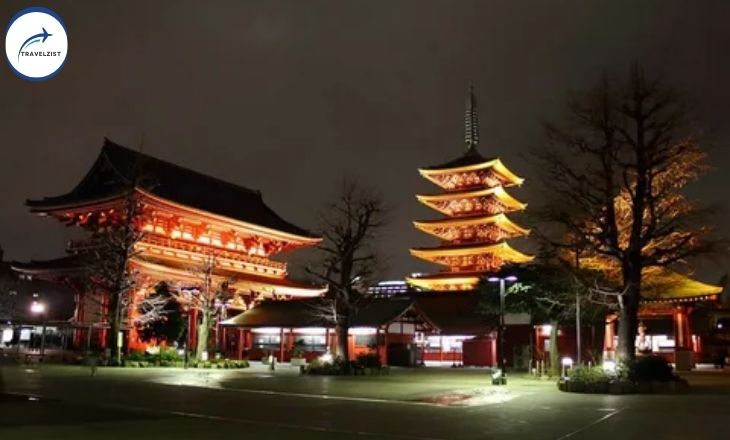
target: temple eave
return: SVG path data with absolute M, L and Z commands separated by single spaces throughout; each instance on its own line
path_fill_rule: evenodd
M 506 261 L 517 263 L 525 263 L 533 260 L 534 256 L 524 254 L 512 248 L 506 243 L 491 245 L 463 246 L 426 248 L 414 248 L 410 249 L 411 256 L 431 261 L 440 257 L 461 256 L 489 254 L 499 257 Z
M 272 294 L 278 294 L 296 296 L 317 296 L 327 291 L 326 287 L 318 286 L 311 286 L 295 282 L 283 277 L 271 277 L 241 272 L 220 269 L 215 272 L 214 278 L 219 282 L 234 279 L 230 286 L 238 290 L 259 290 Z M 135 259 L 132 262 L 143 274 L 152 278 L 168 279 L 172 278 L 182 282 L 188 282 L 192 284 L 200 284 L 200 278 L 186 268 L 176 267 L 145 260 Z
M 475 289 L 480 280 L 480 275 L 438 274 L 425 277 L 407 277 L 406 282 L 413 286 L 428 290 L 446 291 L 453 290 L 458 290 L 462 291 Z
M 512 184 L 517 185 L 521 185 L 524 181 L 524 179 L 515 174 L 504 165 L 499 158 L 474 163 L 451 167 L 433 167 L 421 168 L 417 171 L 424 177 L 438 184 L 436 177 L 441 175 L 445 175 L 463 172 L 475 171 L 490 168 L 499 174 Z
M 484 225 L 495 224 L 504 231 L 516 235 L 529 235 L 530 229 L 522 227 L 511 220 L 505 214 L 498 214 L 496 215 L 480 215 L 464 217 L 448 217 L 443 219 L 414 221 L 413 223 L 416 228 L 424 232 L 438 236 L 433 230 L 440 228 L 466 227 Z

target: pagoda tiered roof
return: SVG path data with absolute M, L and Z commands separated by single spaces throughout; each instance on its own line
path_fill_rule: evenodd
M 438 202 L 461 200 L 474 199 L 484 197 L 492 197 L 500 202 L 511 211 L 520 211 L 526 208 L 527 204 L 519 201 L 507 193 L 501 186 L 497 187 L 463 191 L 458 191 L 429 195 L 416 195 L 418 201 L 446 215 L 452 215 L 452 212 L 438 205 Z
M 504 181 L 503 186 L 521 185 L 525 179 L 520 177 L 507 168 L 498 157 L 494 157 L 486 158 L 479 153 L 476 148 L 468 148 L 464 155 L 454 160 L 438 165 L 430 166 L 419 169 L 419 173 L 426 178 L 438 185 L 441 186 L 440 182 L 435 177 L 442 175 L 489 169 L 493 170 L 498 174 L 503 177 Z
M 447 256 L 462 256 L 488 254 L 493 255 L 505 261 L 516 263 L 525 263 L 533 260 L 534 257 L 526 255 L 514 249 L 506 241 L 494 244 L 487 244 L 481 243 L 446 246 L 427 248 L 414 248 L 410 250 L 411 255 L 430 261 Z
M 524 210 L 526 205 L 508 194 L 505 188 L 523 184 L 523 180 L 504 165 L 499 158 L 482 156 L 476 148 L 479 138 L 476 99 L 470 86 L 466 99 L 465 122 L 465 137 L 466 151 L 460 157 L 442 164 L 418 169 L 421 175 L 437 185 L 444 191 L 439 194 L 416 196 L 419 202 L 443 214 L 445 218 L 413 222 L 416 228 L 441 239 L 440 247 L 414 248 L 410 250 L 412 256 L 443 266 L 439 274 L 407 278 L 410 285 L 429 290 L 469 290 L 474 288 L 483 275 L 499 270 L 505 263 L 526 263 L 534 258 L 513 249 L 505 240 L 529 234 L 528 230 L 511 221 L 505 213 Z
M 135 189 L 141 192 L 187 208 L 209 214 L 291 235 L 296 239 L 308 241 L 319 239 L 306 230 L 283 219 L 264 203 L 261 192 L 224 181 L 130 149 L 105 139 L 101 152 L 90 170 L 78 185 L 66 194 L 25 201 L 31 212 L 43 214 L 109 203 L 128 194 L 131 182 L 138 182 Z
M 465 227 L 488 225 L 495 225 L 511 235 L 527 235 L 531 230 L 522 227 L 515 223 L 508 217 L 504 213 L 491 216 L 485 216 L 481 215 L 458 217 L 449 217 L 440 219 L 416 221 L 413 222 L 416 228 L 424 232 L 437 236 L 439 236 L 437 230 L 442 228 Z
M 467 291 L 476 289 L 484 272 L 462 272 L 458 273 L 443 272 L 439 273 L 406 277 L 406 281 L 412 286 L 429 291 Z

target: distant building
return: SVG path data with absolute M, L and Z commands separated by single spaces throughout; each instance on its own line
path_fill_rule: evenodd
M 411 293 L 409 286 L 404 280 L 387 280 L 378 282 L 374 285 L 368 287 L 367 292 L 370 295 L 374 297 L 386 298 L 398 295 L 402 295 Z

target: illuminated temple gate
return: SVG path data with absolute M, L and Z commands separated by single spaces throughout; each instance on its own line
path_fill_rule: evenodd
M 32 213 L 52 217 L 66 224 L 90 232 L 108 222 L 120 221 L 118 217 L 128 199 L 133 197 L 138 208 L 134 226 L 141 230 L 129 266 L 135 271 L 135 297 L 144 296 L 160 282 L 193 287 L 201 282 L 194 274 L 194 269 L 207 261 L 214 261 L 213 282 L 229 281 L 230 298 L 225 307 L 233 312 L 245 310 L 263 299 L 282 299 L 318 296 L 325 288 L 298 283 L 287 278 L 287 264 L 270 258 L 276 254 L 317 244 L 321 239 L 282 219 L 264 203 L 260 192 L 232 184 L 134 151 L 106 140 L 96 161 L 81 182 L 70 193 L 26 202 Z M 98 318 L 104 315 L 99 304 L 77 279 L 79 275 L 85 250 L 95 245 L 88 239 L 68 243 L 68 256 L 55 260 L 13 264 L 16 271 L 37 277 L 74 284 L 77 289 L 74 325 L 79 328 L 75 336 L 75 345 L 81 346 L 86 338 L 90 339 L 91 328 L 96 326 L 99 345 L 103 345 L 105 328 Z M 140 344 L 132 327 L 128 340 L 129 347 L 138 348 Z M 195 311 L 191 311 L 189 334 L 193 337 L 196 320 Z

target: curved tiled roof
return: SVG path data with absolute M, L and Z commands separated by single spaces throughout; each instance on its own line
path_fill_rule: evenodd
M 32 212 L 43 212 L 117 198 L 129 191 L 132 185 L 167 200 L 193 208 L 233 219 L 308 238 L 316 238 L 309 232 L 283 219 L 264 203 L 261 192 L 215 178 L 127 148 L 106 139 L 101 153 L 85 177 L 71 192 L 58 196 L 26 201 Z
M 478 164 L 490 161 L 496 159 L 495 157 L 490 158 L 486 158 L 479 153 L 474 147 L 471 147 L 461 156 L 456 159 L 450 161 L 442 164 L 424 167 L 421 169 L 426 170 L 436 170 L 456 168 Z

